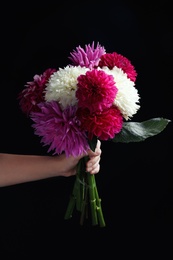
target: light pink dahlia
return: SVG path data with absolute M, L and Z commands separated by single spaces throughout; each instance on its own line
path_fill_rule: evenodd
M 50 102 L 43 102 L 38 104 L 39 108 L 40 108 L 40 112 L 31 112 L 31 119 L 35 122 L 32 126 L 35 130 L 35 134 L 41 137 L 41 141 L 45 146 L 49 146 L 48 152 L 54 151 L 54 154 L 62 154 L 64 151 L 67 157 L 71 155 L 74 156 L 85 154 L 89 148 L 86 135 L 84 131 L 81 132 L 80 123 L 76 116 L 76 106 L 70 106 L 62 111 L 59 105 L 55 100 Z
M 76 114 L 78 118 L 81 122 L 81 128 L 88 132 L 88 137 L 90 140 L 95 136 L 96 136 L 101 140 L 106 140 L 114 138 L 115 135 L 121 131 L 123 123 L 123 118 L 118 108 L 114 106 L 110 108 L 106 109 L 101 112 L 91 113 L 90 112 L 88 108 L 78 108 Z
M 78 100 L 78 106 L 84 108 L 88 108 L 91 112 L 100 111 L 111 106 L 116 96 L 118 90 L 117 90 L 113 75 L 109 75 L 102 70 L 92 69 L 94 70 L 91 70 L 87 71 L 85 75 L 81 75 L 77 78 L 78 82 L 77 85 L 76 96 Z
M 97 67 L 101 56 L 105 53 L 105 48 L 98 43 L 97 44 L 95 48 L 94 45 L 94 40 L 91 46 L 90 44 L 86 45 L 85 44 L 85 49 L 80 46 L 75 49 L 77 50 L 72 50 L 74 51 L 69 54 L 72 55 L 68 58 L 72 61 L 72 64 L 76 66 L 80 65 L 82 67 L 91 68 L 89 69 L 95 68 Z
M 24 89 L 20 92 L 18 96 L 19 102 L 21 109 L 27 116 L 33 111 L 39 111 L 38 103 L 44 101 L 44 90 L 46 86 L 46 84 L 50 77 L 52 73 L 53 73 L 57 70 L 49 68 L 44 73 L 40 75 L 36 75 L 33 77 L 33 81 L 29 82 L 26 84 Z
M 112 53 L 109 53 L 105 54 L 100 57 L 99 65 L 101 68 L 105 66 L 106 66 L 110 69 L 113 69 L 114 65 L 115 66 L 122 69 L 124 73 L 126 73 L 128 78 L 135 83 L 137 75 L 136 71 L 134 67 L 131 63 L 131 61 L 122 55 L 115 52 Z

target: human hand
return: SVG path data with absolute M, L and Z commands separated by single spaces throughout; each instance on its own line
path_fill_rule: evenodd
M 101 147 L 101 143 L 99 139 L 97 142 L 97 143 L 95 151 L 89 150 L 88 151 L 89 160 L 87 161 L 86 166 L 86 171 L 90 172 L 91 174 L 95 174 L 99 172 L 100 168 L 101 152 L 102 154 Z

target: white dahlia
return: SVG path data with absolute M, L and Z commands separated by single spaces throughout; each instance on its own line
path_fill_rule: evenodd
M 45 92 L 45 100 L 48 101 L 58 101 L 62 109 L 68 108 L 66 107 L 68 106 L 72 106 L 76 104 L 77 103 L 77 99 L 75 95 L 77 87 L 77 79 L 79 75 L 84 74 L 85 74 L 88 69 L 88 68 L 83 67 L 79 66 L 71 66 L 67 65 L 64 69 L 61 68 L 57 71 L 53 73 L 49 79 L 49 80 L 46 85 Z
M 118 91 L 117 93 L 114 101 L 113 104 L 118 107 L 121 112 L 123 116 L 126 120 L 130 119 L 138 110 L 140 108 L 139 101 L 140 98 L 137 90 L 135 87 L 135 83 L 128 78 L 126 73 L 124 73 L 122 69 L 115 66 L 114 68 L 110 70 L 108 67 L 103 67 L 102 69 L 108 74 L 113 75 L 116 87 L 117 87 Z

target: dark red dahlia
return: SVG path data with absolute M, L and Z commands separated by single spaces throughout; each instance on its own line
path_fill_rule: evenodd
M 29 116 L 30 112 L 38 111 L 40 110 L 38 106 L 39 103 L 43 101 L 44 101 L 44 90 L 46 86 L 46 84 L 52 73 L 53 73 L 57 70 L 53 69 L 47 69 L 44 73 L 40 75 L 36 75 L 33 77 L 33 81 L 29 82 L 27 82 L 24 89 L 19 93 L 18 98 L 20 100 L 19 103 L 20 106 L 22 111 L 28 116 Z
M 137 75 L 136 71 L 134 67 L 131 63 L 131 61 L 122 55 L 115 52 L 114 52 L 112 53 L 103 54 L 100 58 L 99 65 L 101 68 L 105 66 L 106 66 L 110 69 L 113 69 L 114 65 L 115 66 L 122 69 L 124 73 L 126 73 L 128 78 L 135 83 Z
M 102 112 L 90 113 L 90 110 L 87 108 L 78 108 L 76 114 L 78 118 L 81 123 L 81 127 L 83 131 L 84 130 L 88 132 L 88 136 L 90 140 L 94 137 L 92 136 L 96 136 L 101 140 L 106 140 L 114 138 L 115 134 L 119 133 L 121 131 L 123 123 L 123 119 L 122 115 L 118 109 L 117 107 L 113 106 L 108 109 L 103 110 Z

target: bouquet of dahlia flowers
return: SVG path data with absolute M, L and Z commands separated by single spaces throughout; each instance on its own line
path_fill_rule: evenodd
M 137 89 L 135 85 L 137 74 L 135 69 L 129 59 L 116 52 L 107 53 L 104 46 L 94 43 L 85 45 L 84 49 L 80 46 L 71 52 L 69 56 L 69 63 L 66 67 L 55 69 L 49 68 L 40 75 L 35 75 L 32 82 L 27 82 L 24 89 L 19 94 L 19 103 L 23 112 L 33 120 L 33 127 L 37 136 L 41 137 L 41 143 L 49 147 L 47 151 L 56 154 L 65 153 L 67 157 L 72 156 L 86 155 L 78 162 L 77 172 L 73 190 L 67 208 L 65 215 L 65 219 L 71 218 L 74 208 L 81 213 L 80 224 L 83 225 L 84 219 L 91 215 L 92 225 L 99 225 L 102 227 L 106 226 L 102 210 L 101 201 L 98 192 L 95 176 L 85 171 L 85 166 L 87 158 L 87 151 L 90 147 L 94 151 L 98 139 L 100 140 L 118 142 L 138 142 L 161 132 L 166 126 L 170 120 L 162 118 L 156 118 L 145 121 L 141 123 L 133 122 L 129 122 L 133 116 L 140 108 L 139 101 L 140 97 Z

